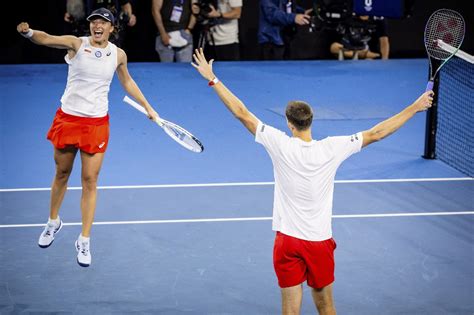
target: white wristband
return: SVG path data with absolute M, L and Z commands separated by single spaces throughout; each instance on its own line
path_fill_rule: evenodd
M 20 33 L 23 37 L 27 38 L 31 38 L 32 37 L 34 32 L 33 31 L 32 29 L 29 29 L 28 32 L 24 33 Z

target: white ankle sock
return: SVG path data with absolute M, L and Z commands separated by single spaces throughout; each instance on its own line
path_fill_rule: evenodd
M 59 216 L 55 219 L 53 219 L 49 218 L 48 221 L 50 223 L 52 223 L 56 225 L 59 225 L 60 221 L 60 217 Z
M 86 237 L 82 236 L 82 232 L 79 236 L 78 240 L 81 242 L 88 242 L 90 241 L 90 237 Z

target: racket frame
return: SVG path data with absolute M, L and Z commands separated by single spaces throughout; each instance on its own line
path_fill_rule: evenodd
M 430 70 L 430 77 L 426 87 L 426 91 L 433 90 L 434 80 L 439 71 L 459 50 L 461 46 L 464 39 L 465 33 L 465 21 L 462 15 L 456 11 L 449 9 L 439 9 L 432 13 L 429 18 L 425 26 L 424 37 L 424 42 L 426 51 L 428 56 L 430 67 L 429 72 Z M 456 49 L 449 53 L 452 53 L 446 58 L 438 58 L 430 54 L 427 44 L 426 35 L 429 27 L 433 23 L 429 23 L 433 20 L 434 16 L 439 14 L 442 12 L 449 12 L 455 15 L 459 16 L 462 22 L 464 31 L 462 37 L 458 46 L 457 47 L 451 46 Z M 443 60 L 443 61 L 437 68 L 433 75 L 433 64 L 432 59 Z M 440 48 L 443 42 L 441 39 L 437 39 L 436 43 Z
M 204 147 L 201 141 L 188 131 L 182 127 L 174 123 L 159 117 L 154 118 L 154 122 L 164 130 L 166 134 L 172 138 L 181 145 L 187 149 L 194 152 L 199 153 L 203 151 Z M 139 104 L 135 101 L 126 95 L 125 94 L 123 101 L 130 105 L 148 117 L 148 114 L 144 107 Z M 195 142 L 199 146 L 196 148 L 183 141 L 177 134 L 172 131 L 169 127 L 179 130 L 179 132 L 185 134 Z

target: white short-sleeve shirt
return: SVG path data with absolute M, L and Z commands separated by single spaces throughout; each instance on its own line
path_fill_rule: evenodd
M 210 46 L 214 44 L 218 46 L 231 44 L 238 43 L 239 39 L 238 35 L 239 31 L 238 23 L 238 19 L 223 19 L 220 23 L 212 27 L 209 33 L 208 39 Z M 218 0 L 218 9 L 221 13 L 225 13 L 230 12 L 233 8 L 242 7 L 242 0 Z
M 275 181 L 272 229 L 303 240 L 316 241 L 322 241 L 332 237 L 332 229 L 331 225 L 334 184 L 334 180 L 337 169 L 345 159 L 361 150 L 363 140 L 362 133 L 346 136 L 328 137 L 319 141 L 306 142 L 298 138 L 288 136 L 283 132 L 259 121 L 255 137 L 256 142 L 262 144 L 270 155 L 273 165 Z

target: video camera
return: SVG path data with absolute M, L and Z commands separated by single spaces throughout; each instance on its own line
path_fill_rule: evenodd
M 342 37 L 342 43 L 345 48 L 357 50 L 364 49 L 372 37 L 376 30 L 376 21 L 386 18 L 393 18 L 400 19 L 410 16 L 414 0 L 395 0 L 391 1 L 381 0 L 313 0 L 313 10 L 314 14 L 312 18 L 311 27 L 317 30 L 329 30 L 335 32 Z

